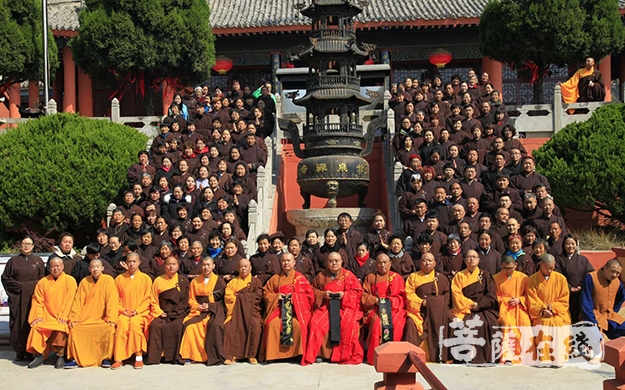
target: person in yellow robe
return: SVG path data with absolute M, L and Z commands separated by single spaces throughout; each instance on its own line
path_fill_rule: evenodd
M 31 327 L 27 342 L 27 352 L 34 355 L 34 360 L 29 364 L 29 368 L 39 367 L 45 359 L 48 352 L 56 353 L 57 359 L 54 367 L 61 370 L 65 365 L 64 357 L 69 329 L 67 324 L 72 303 L 77 289 L 77 285 L 74 278 L 64 272 L 64 263 L 62 258 L 54 257 L 48 261 L 48 265 L 50 274 L 38 282 L 35 288 L 28 320 Z
M 231 364 L 240 359 L 247 359 L 249 363 L 254 365 L 258 363 L 257 356 L 262 335 L 262 320 L 260 307 L 263 291 L 263 284 L 260 278 L 251 275 L 251 262 L 243 257 L 239 262 L 239 275 L 235 278 L 231 279 L 226 288 L 225 299 L 224 297 L 227 312 L 224 329 L 224 350 L 226 357 L 224 364 Z
M 588 57 L 585 61 L 585 66 L 577 71 L 570 79 L 565 82 L 560 84 L 564 103 L 586 102 L 595 101 L 604 101 L 606 93 L 601 74 L 595 67 L 595 59 Z
M 100 365 L 105 368 L 110 368 L 113 349 L 115 327 L 118 317 L 119 298 L 115 282 L 111 276 L 102 273 L 104 268 L 101 259 L 93 259 L 89 266 L 90 275 L 81 281 L 73 302 L 69 318 L 69 334 L 67 350 L 67 357 L 74 360 L 66 363 L 65 368 L 88 367 Z
M 305 352 L 308 333 L 308 327 L 312 314 L 312 306 L 315 298 L 311 284 L 303 274 L 295 270 L 296 262 L 294 255 L 289 252 L 285 252 L 280 255 L 281 272 L 271 277 L 263 288 L 263 297 L 266 309 L 266 316 L 264 321 L 262 345 L 260 353 L 260 361 L 268 361 L 291 358 L 301 355 Z
M 125 265 L 128 269 L 114 280 L 119 296 L 119 313 L 115 335 L 114 351 L 113 355 L 115 360 L 111 368 L 115 370 L 121 368 L 124 360 L 135 357 L 134 368 L 139 369 L 143 368 L 143 355 L 147 350 L 147 340 L 145 335 L 149 322 L 152 281 L 150 277 L 139 270 L 141 260 L 138 253 L 132 252 L 126 256 Z
M 514 258 L 510 256 L 504 256 L 502 259 L 502 270 L 492 277 L 497 287 L 496 293 L 499 306 L 499 322 L 504 328 L 501 330 L 502 334 L 502 352 L 501 363 L 521 363 L 522 346 L 521 341 L 522 335 L 519 327 L 529 327 L 531 324 L 528 312 L 527 291 L 528 276 L 523 273 L 516 270 L 517 264 Z
M 452 320 L 450 290 L 450 282 L 446 276 L 435 270 L 437 263 L 433 253 L 424 253 L 420 259 L 420 271 L 410 274 L 406 281 L 405 287 L 407 307 L 407 318 L 404 330 L 404 340 L 420 347 L 426 352 L 426 361 L 444 362 L 448 360 L 447 348 L 440 348 L 440 337 L 447 338 L 449 334 L 449 325 Z
M 225 356 L 223 350 L 224 320 L 225 320 L 224 297 L 226 285 L 225 281 L 214 273 L 215 264 L 212 257 L 204 257 L 201 261 L 201 267 L 202 273 L 196 277 L 190 282 L 189 297 L 190 313 L 183 319 L 183 334 L 180 347 L 180 356 L 183 362 L 191 361 L 198 362 L 204 362 L 208 365 L 217 365 L 223 363 Z
M 540 270 L 530 277 L 529 276 L 527 291 L 530 319 L 534 327 L 534 346 L 532 359 L 538 363 L 551 366 L 561 366 L 568 358 L 568 348 L 565 343 L 570 333 L 571 318 L 569 312 L 569 289 L 567 279 L 560 273 L 554 270 L 556 265 L 554 257 L 550 254 L 543 254 L 539 263 Z

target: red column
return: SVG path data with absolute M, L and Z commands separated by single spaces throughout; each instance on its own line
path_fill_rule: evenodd
M 603 58 L 602 58 L 597 69 L 601 72 L 603 81 L 605 87 L 606 95 L 605 101 L 611 101 L 612 97 L 611 96 L 611 79 L 612 81 L 611 72 L 611 56 L 609 55 Z
M 37 107 L 39 103 L 39 84 L 38 80 L 29 80 L 28 93 L 28 106 L 31 107 Z
M 173 85 L 169 85 L 168 81 L 164 80 L 162 83 L 162 110 L 163 114 L 161 115 L 165 116 L 168 115 L 168 109 L 173 100 L 173 99 L 175 92 L 175 88 Z
M 66 46 L 63 50 L 64 81 L 64 87 L 63 112 L 67 112 L 74 113 L 76 110 L 76 70 L 75 65 L 70 48 Z
M 78 108 L 81 115 L 88 117 L 93 117 L 93 102 L 92 81 L 88 75 L 79 70 L 78 73 Z
M 483 71 L 488 73 L 490 77 L 490 81 L 493 85 L 494 89 L 500 91 L 502 94 L 502 71 L 503 65 L 501 62 L 493 60 L 485 56 L 482 61 L 482 65 Z M 478 79 L 480 76 L 478 74 Z
M 9 88 L 9 118 L 21 118 L 21 114 L 19 113 L 19 109 L 21 97 L 20 96 L 20 83 L 13 83 Z

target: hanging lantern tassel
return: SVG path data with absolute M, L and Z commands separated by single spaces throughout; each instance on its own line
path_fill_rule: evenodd
M 217 56 L 215 64 L 212 68 L 212 69 L 217 72 L 221 75 L 223 75 L 227 74 L 227 72 L 231 70 L 233 66 L 233 61 L 230 59 L 224 56 Z
M 434 52 L 430 54 L 429 59 L 430 63 L 440 69 L 444 68 L 452 59 L 452 54 L 448 51 L 443 49 L 439 49 Z

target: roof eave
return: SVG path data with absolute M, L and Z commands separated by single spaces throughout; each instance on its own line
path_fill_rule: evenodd
M 52 32 L 54 36 L 61 37 L 70 38 L 75 37 L 79 34 L 77 30 L 66 30 L 56 29 L 52 29 Z
M 466 18 L 452 18 L 425 20 L 421 19 L 404 21 L 356 22 L 354 27 L 358 30 L 385 28 L 442 28 L 472 26 L 478 26 L 480 18 L 478 17 Z M 307 32 L 311 30 L 310 25 L 304 24 L 300 25 L 276 26 L 257 27 L 225 28 L 214 27 L 211 32 L 217 36 L 242 35 L 252 35 L 270 33 L 280 33 Z

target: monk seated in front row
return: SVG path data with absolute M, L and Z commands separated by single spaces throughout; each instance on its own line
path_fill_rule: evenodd
M 353 273 L 343 268 L 342 263 L 342 255 L 338 252 L 330 252 L 327 256 L 326 269 L 318 274 L 314 281 L 313 286 L 315 297 L 314 310 L 310 325 L 309 337 L 307 341 L 306 352 L 302 361 L 304 365 L 322 361 L 324 359 L 341 364 L 361 364 L 364 357 L 363 347 L 359 339 L 360 333 L 360 321 L 363 316 L 361 305 L 362 287 L 359 281 Z
M 271 277 L 263 289 L 263 296 L 267 313 L 265 318 L 262 345 L 260 356 L 261 361 L 269 361 L 292 358 L 303 355 L 306 349 L 306 344 L 314 299 L 313 289 L 306 277 L 295 269 L 296 263 L 294 255 L 289 252 L 285 252 L 280 255 L 281 273 Z

